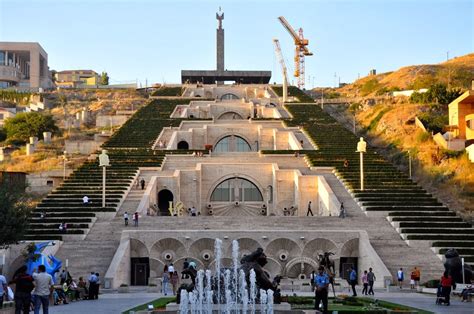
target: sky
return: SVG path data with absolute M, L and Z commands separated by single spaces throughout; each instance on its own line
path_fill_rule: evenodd
M 294 68 L 293 61 L 294 50 L 293 40 L 277 19 L 282 14 L 295 29 L 302 27 L 314 55 L 306 58 L 306 87 L 321 86 L 333 86 L 338 82 L 351 82 L 358 78 L 367 75 L 370 69 L 376 69 L 378 73 L 392 71 L 407 65 L 439 63 L 453 57 L 474 52 L 474 0 L 346 0 L 308 1 L 286 0 L 221 1 L 201 0 L 189 1 L 129 0 L 0 0 L 0 41 L 39 42 L 48 54 L 49 68 L 55 70 L 92 69 L 98 72 L 107 71 L 113 84 L 137 82 L 143 85 L 154 83 L 180 83 L 180 70 L 211 70 L 216 68 L 216 12 L 221 6 L 225 14 L 223 25 L 225 32 L 225 68 L 231 70 L 272 70 L 272 82 L 282 82 L 281 68 L 276 57 L 272 39 L 278 38 L 291 76 Z

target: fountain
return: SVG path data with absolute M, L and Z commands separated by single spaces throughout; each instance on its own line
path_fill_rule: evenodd
M 263 267 L 266 263 L 266 257 L 261 248 L 239 260 L 239 244 L 237 240 L 232 241 L 232 268 L 227 268 L 222 266 L 222 240 L 216 239 L 214 244 L 215 262 L 214 273 L 209 269 L 196 271 L 196 263 L 190 263 L 190 267 L 182 272 L 190 275 L 192 284 L 183 284 L 179 289 L 178 297 L 179 313 L 184 314 L 201 314 L 224 313 L 230 314 L 239 313 L 256 313 L 273 314 L 276 306 L 280 310 L 290 310 L 289 304 L 273 304 L 279 301 L 279 291 L 276 284 L 270 281 Z M 178 310 L 178 304 L 169 304 L 166 310 Z

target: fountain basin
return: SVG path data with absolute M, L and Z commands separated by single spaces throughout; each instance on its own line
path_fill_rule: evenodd
M 289 303 L 283 302 L 280 304 L 273 304 L 273 309 L 274 309 L 273 313 L 277 314 L 278 313 L 293 313 L 295 314 L 304 313 L 303 311 L 299 310 L 291 310 L 291 306 Z M 166 307 L 166 311 L 169 311 L 175 313 L 179 312 L 179 304 L 175 303 L 169 303 Z M 213 304 L 212 307 L 212 313 L 222 313 L 222 309 L 224 309 L 225 305 L 223 304 L 219 305 L 217 304 Z M 259 304 L 257 304 L 257 309 L 255 313 L 260 313 Z M 242 306 L 241 304 L 237 306 L 238 310 L 242 310 Z M 235 309 L 236 308 L 234 305 L 233 309 Z M 218 310 L 221 309 L 221 311 Z M 159 312 L 162 313 L 164 312 Z

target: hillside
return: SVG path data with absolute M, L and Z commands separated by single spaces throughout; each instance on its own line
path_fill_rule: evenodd
M 348 96 L 371 96 L 382 95 L 390 91 L 398 90 L 426 88 L 435 83 L 443 83 L 453 88 L 468 89 L 471 85 L 471 81 L 474 77 L 474 53 L 463 56 L 454 58 L 446 62 L 435 64 L 406 66 L 392 72 L 388 72 L 361 78 L 350 84 L 336 90 Z

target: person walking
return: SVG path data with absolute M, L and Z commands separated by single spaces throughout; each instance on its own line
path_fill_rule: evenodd
M 402 268 L 400 268 L 397 273 L 397 278 L 399 285 L 400 289 L 402 289 L 404 278 L 404 273 Z
M 135 212 L 133 215 L 134 226 L 137 227 L 138 227 L 138 221 L 139 217 L 138 212 Z
M 313 202 L 309 201 L 308 205 L 307 212 L 306 216 L 309 216 L 310 213 L 312 217 L 313 215 L 314 217 L 311 207 L 311 203 Z
M 51 275 L 46 272 L 45 265 L 39 265 L 38 268 L 39 273 L 33 273 L 34 284 L 35 286 L 33 293 L 34 297 L 34 314 L 39 314 L 41 306 L 43 310 L 43 314 L 48 314 L 49 304 L 49 297 L 51 293 L 53 285 L 53 280 Z
M 100 284 L 100 278 L 99 273 L 95 273 L 95 277 L 97 278 L 94 285 L 94 292 L 93 297 L 94 299 L 98 299 Z
M 31 300 L 31 293 L 34 288 L 33 279 L 31 276 L 26 273 L 27 268 L 24 264 L 23 266 L 21 266 L 13 280 L 13 282 L 16 285 L 14 297 L 15 303 L 15 314 L 29 314 L 30 310 Z
M 89 283 L 89 287 L 88 292 L 89 292 L 88 297 L 89 300 L 93 300 L 95 296 L 95 287 L 98 280 L 98 279 L 94 272 L 91 272 L 91 274 L 88 279 Z
M 416 275 L 414 270 L 413 269 L 410 275 L 410 288 L 411 290 L 415 289 L 415 277 Z
M 162 276 L 162 292 L 166 297 L 167 293 L 168 284 L 170 281 L 170 279 L 168 265 L 165 265 L 164 268 Z
M 124 222 L 125 226 L 128 226 L 129 216 L 127 211 L 126 210 L 123 216 L 124 220 Z
M 346 216 L 346 212 L 343 202 L 341 202 L 339 213 L 339 217 L 341 218 L 345 218 Z
M 0 309 L 3 308 L 4 296 L 4 295 L 8 296 L 8 290 L 7 281 L 5 277 L 0 273 Z
M 369 286 L 368 278 L 368 274 L 367 270 L 364 270 L 364 272 L 361 277 L 361 280 L 363 285 L 363 289 L 361 293 L 363 295 L 368 295 L 368 284 Z
M 312 291 L 316 291 L 315 290 L 316 285 L 315 287 L 316 272 L 313 270 L 310 275 L 310 282 L 312 289 Z
M 414 267 L 414 271 L 415 279 L 414 277 L 415 283 L 415 287 L 418 287 L 419 285 L 419 284 L 421 277 L 421 271 L 416 267 Z
M 352 265 L 350 269 L 349 279 L 353 294 L 353 297 L 357 297 L 357 295 L 355 287 L 357 284 L 357 273 L 354 267 Z
M 372 268 L 369 268 L 369 271 L 367 275 L 368 282 L 369 288 L 368 294 L 370 295 L 374 295 L 373 286 L 376 279 L 376 277 L 372 270 Z
M 328 296 L 329 276 L 324 272 L 324 268 L 325 267 L 321 266 L 318 269 L 318 273 L 315 277 L 314 279 L 315 293 L 315 310 L 319 310 L 320 304 L 322 301 L 323 305 L 323 313 L 328 313 Z
M 173 295 L 176 295 L 176 293 L 178 285 L 179 280 L 179 276 L 177 271 L 175 271 L 171 274 L 170 278 L 171 286 L 172 284 Z
M 145 180 L 142 178 L 140 181 L 141 189 L 144 190 L 145 184 Z
M 195 216 L 193 217 L 197 216 L 197 208 L 196 210 L 195 206 L 192 206 L 190 210 L 191 216 Z
M 443 274 L 443 275 L 440 280 L 441 290 L 443 296 L 444 296 L 446 304 L 448 307 L 450 305 L 450 301 L 451 287 L 454 286 L 455 288 L 455 284 L 452 278 L 448 273 L 446 270 Z

